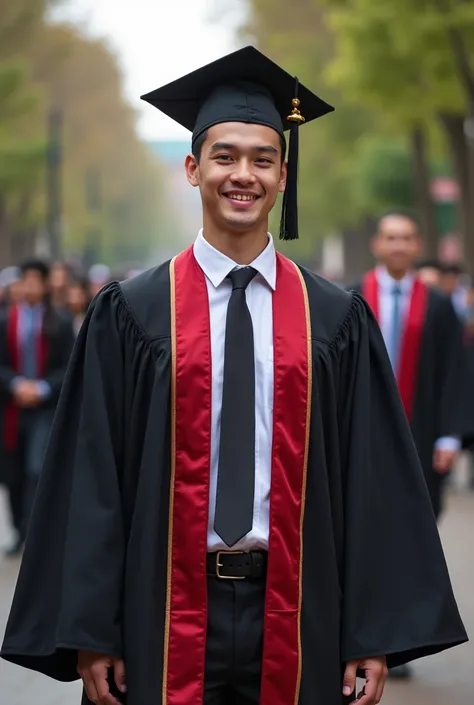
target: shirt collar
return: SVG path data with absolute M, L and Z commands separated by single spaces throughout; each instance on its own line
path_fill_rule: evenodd
M 204 237 L 201 229 L 194 244 L 194 255 L 199 265 L 212 284 L 216 288 L 221 284 L 232 270 L 240 266 L 230 258 L 213 247 Z M 249 266 L 253 267 L 274 291 L 276 287 L 276 257 L 273 239 L 269 232 L 267 246 L 263 251 Z
M 414 280 L 414 274 L 411 272 L 407 273 L 402 279 L 398 280 L 395 279 L 390 275 L 385 267 L 379 266 L 376 271 L 377 273 L 377 277 L 380 288 L 385 292 L 392 293 L 396 284 L 400 285 L 401 292 L 405 295 L 409 294 L 412 288 Z

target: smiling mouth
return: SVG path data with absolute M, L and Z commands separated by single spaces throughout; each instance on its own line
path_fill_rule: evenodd
M 260 197 L 254 194 L 239 194 L 229 193 L 224 195 L 226 198 L 232 201 L 239 202 L 251 202 L 255 201 Z

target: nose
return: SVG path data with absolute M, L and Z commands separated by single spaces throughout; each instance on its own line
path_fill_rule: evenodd
M 255 177 L 252 171 L 250 161 L 246 159 L 241 159 L 236 162 L 235 167 L 231 176 L 232 183 L 239 183 L 243 185 L 247 185 L 255 181 Z

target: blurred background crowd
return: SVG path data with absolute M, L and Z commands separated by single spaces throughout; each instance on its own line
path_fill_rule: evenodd
M 25 305 L 49 312 L 60 350 L 46 363 L 38 349 L 28 357 L 28 335 L 35 336 L 35 318 L 18 318 L 18 354 L 41 378 L 39 366 L 49 364 L 57 375 L 48 387 L 17 386 L 18 401 L 34 408 L 52 409 L 57 392 L 54 380 L 63 379 L 65 366 L 92 297 L 111 279 L 125 279 L 174 255 L 193 241 L 200 225 L 199 195 L 186 182 L 182 163 L 189 148 L 189 134 L 139 101 L 139 95 L 251 42 L 336 107 L 334 114 L 319 121 L 302 136 L 299 185 L 300 241 L 277 244 L 285 254 L 343 286 L 358 280 L 374 263 L 370 244 L 381 215 L 400 211 L 416 219 L 423 244 L 422 260 L 416 264 L 423 281 L 449 295 L 464 329 L 466 346 L 474 351 L 474 8 L 473 0 L 267 0 L 187 0 L 165 5 L 137 0 L 130 6 L 110 0 L 0 0 L 0 382 L 3 357 L 15 354 L 9 314 L 15 305 L 20 313 Z M 27 506 L 18 504 L 29 488 L 17 484 L 5 505 L 3 525 L 12 524 L 14 531 L 1 536 L 8 556 L 20 556 Z M 474 528 L 473 475 L 470 449 L 465 448 L 462 473 L 461 540 Z M 21 461 L 36 467 L 46 438 L 27 425 L 16 430 L 32 452 Z M 435 693 L 411 688 L 415 695 L 401 694 L 406 704 L 438 703 Z M 10 572 L 3 595 L 0 564 L 0 603 L 7 609 L 14 577 Z M 9 475 L 0 451 L 0 484 Z M 448 692 L 452 705 L 469 705 L 466 699 L 453 700 L 455 689 Z M 6 700 L 14 705 L 19 676 Z M 474 600 L 465 604 L 469 625 Z M 464 577 L 474 595 L 474 575 Z M 454 662 L 458 689 L 463 676 Z M 29 705 L 28 695 L 17 701 Z

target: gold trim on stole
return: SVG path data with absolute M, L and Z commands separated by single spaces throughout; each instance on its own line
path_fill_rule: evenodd
M 306 424 L 306 433 L 304 455 L 304 464 L 302 486 L 301 505 L 300 528 L 300 549 L 299 572 L 299 590 L 298 613 L 298 670 L 296 687 L 294 705 L 298 705 L 301 684 L 302 666 L 301 618 L 302 606 L 302 585 L 303 563 L 303 528 L 305 511 L 306 495 L 307 473 L 309 450 L 312 394 L 312 345 L 311 322 L 309 302 L 307 288 L 301 271 L 297 265 L 293 263 L 299 278 L 301 284 L 304 301 L 306 322 L 307 340 L 307 353 L 308 367 L 307 382 L 308 386 L 307 395 Z
M 175 286 L 175 264 L 176 256 L 170 261 L 170 311 L 171 333 L 171 441 L 169 507 L 168 538 L 167 571 L 167 582 L 164 637 L 163 660 L 162 701 L 162 705 L 167 704 L 168 658 L 170 631 L 170 612 L 172 581 L 172 563 L 174 495 L 176 460 L 176 362 L 177 358 L 176 343 L 176 310 L 175 299 L 176 295 Z

